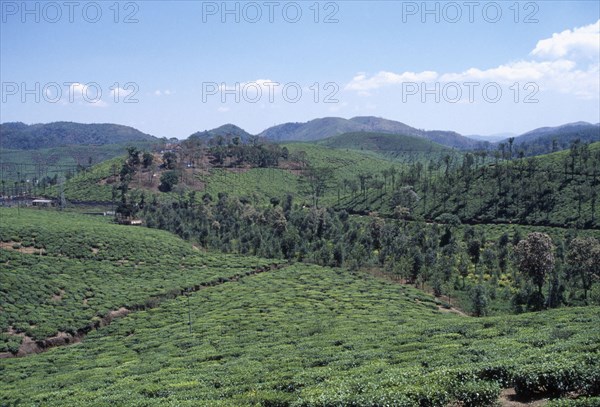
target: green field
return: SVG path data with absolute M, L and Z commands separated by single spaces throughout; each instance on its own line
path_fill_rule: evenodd
M 162 298 L 176 296 L 180 291 L 216 282 L 246 273 L 272 262 L 250 257 L 242 257 L 202 252 L 167 232 L 145 228 L 116 225 L 103 218 L 47 211 L 0 209 L 0 265 L 0 300 L 2 307 L 0 314 L 0 332 L 7 332 L 10 328 L 39 340 L 63 332 L 73 334 L 92 325 L 111 311 L 124 307 L 132 309 L 156 305 Z M 17 349 L 21 341 L 21 336 L 1 334 L 0 352 Z
M 168 232 L 110 224 L 106 219 L 55 211 L 2 209 L 0 290 L 3 349 L 15 352 L 21 338 L 13 330 L 41 340 L 58 332 L 75 333 L 111 311 L 124 307 L 133 312 L 87 333 L 82 343 L 50 349 L 40 354 L 1 360 L 0 405 L 159 405 L 246 406 L 451 406 L 489 406 L 497 402 L 501 388 L 514 387 L 522 397 L 542 396 L 555 398 L 599 395 L 600 307 L 568 308 L 514 316 L 473 318 L 446 311 L 441 302 L 418 290 L 365 274 L 298 263 L 255 275 L 250 271 L 269 265 L 271 261 L 199 251 Z
M 395 134 L 360 132 L 346 133 L 320 140 L 316 144 L 342 150 L 354 150 L 369 153 L 388 159 L 393 159 L 401 162 L 430 159 L 434 155 L 441 156 L 442 153 L 453 154 L 461 156 L 463 152 L 456 152 L 452 149 L 419 137 L 414 137 Z
M 31 181 L 34 178 L 41 179 L 45 176 L 66 175 L 69 170 L 73 172 L 78 165 L 83 166 L 95 165 L 116 157 L 124 155 L 127 144 L 110 144 L 106 145 L 78 145 L 30 150 L 17 150 L 0 148 L 0 167 L 2 171 L 0 179 L 8 183 L 15 181 L 27 180 Z M 149 149 L 153 145 L 149 142 L 138 141 L 131 144 L 141 149 Z
M 206 192 L 216 198 L 219 192 L 225 192 L 238 197 L 256 198 L 259 203 L 268 203 L 271 197 L 283 198 L 287 194 L 300 195 L 298 181 L 301 171 L 282 168 L 266 168 L 232 169 L 212 167 L 206 171 L 199 169 L 187 174 L 188 178 L 195 178 L 194 185 L 186 186 L 182 190 L 199 190 L 198 199 Z M 305 143 L 291 143 L 285 145 L 291 153 L 304 152 L 310 165 L 318 168 L 329 167 L 333 168 L 333 176 L 324 202 L 334 204 L 337 200 L 337 191 L 343 180 L 355 177 L 359 174 L 376 172 L 399 163 L 387 159 L 356 151 L 346 151 Z M 99 201 L 110 202 L 113 197 L 113 186 L 119 184 L 107 184 L 104 180 L 119 172 L 124 160 L 123 158 L 116 158 L 104 162 L 76 175 L 64 184 L 64 193 L 67 200 L 82 201 Z M 60 189 L 56 187 L 48 191 L 52 195 L 57 196 Z M 135 175 L 145 180 L 144 175 Z M 135 183 L 132 188 L 138 188 Z
M 69 405 L 99 406 L 120 404 L 135 405 L 243 406 L 446 406 L 459 401 L 466 406 L 491 406 L 497 400 L 500 388 L 515 387 L 519 394 L 560 396 L 575 391 L 581 395 L 599 393 L 600 308 L 596 307 L 565 309 L 510 317 L 474 319 L 440 312 L 429 297 L 413 289 L 360 274 L 314 266 L 297 265 L 200 291 L 189 297 L 192 333 L 188 326 L 188 302 L 183 297 L 163 303 L 159 308 L 134 313 L 90 334 L 83 343 L 24 358 L 4 360 L 0 365 L 3 379 L 0 389 L 0 404 L 60 406 Z

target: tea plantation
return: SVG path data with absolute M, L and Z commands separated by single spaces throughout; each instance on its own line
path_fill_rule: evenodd
M 254 276 L 248 271 L 270 264 L 266 260 L 201 252 L 166 232 L 111 224 L 103 219 L 57 212 L 1 210 L 1 319 L 5 349 L 14 350 L 16 336 L 7 330 L 22 331 L 35 338 L 75 330 L 111 310 L 127 306 L 134 311 L 88 333 L 81 343 L 52 348 L 43 353 L 0 360 L 0 406 L 51 406 L 361 406 L 496 406 L 502 388 L 513 388 L 520 397 L 551 397 L 553 405 L 598 405 L 600 389 L 600 307 L 565 308 L 521 315 L 475 318 L 445 312 L 432 297 L 410 287 L 389 282 L 364 273 L 303 264 L 285 265 Z M 181 293 L 196 285 L 203 289 Z
M 31 210 L 0 209 L 0 296 L 1 305 L 0 320 L 0 352 L 16 351 L 21 341 L 21 336 L 4 334 L 10 329 L 27 334 L 37 340 L 54 335 L 59 331 L 72 334 L 96 322 L 111 311 L 122 307 L 136 309 L 155 306 L 162 298 L 175 296 L 183 290 L 195 289 L 248 273 L 273 262 L 250 257 L 239 257 L 220 254 L 203 253 L 168 232 L 113 224 L 106 219 L 81 215 Z
M 597 394 L 599 385 L 600 315 L 598 308 L 577 308 L 501 318 L 474 319 L 443 313 L 425 296 L 412 289 L 358 274 L 312 266 L 297 265 L 208 289 L 191 295 L 189 301 L 181 297 L 164 303 L 161 307 L 134 313 L 90 334 L 83 343 L 24 358 L 4 360 L 1 365 L 3 380 L 0 402 L 8 405 L 19 402 L 25 405 L 69 405 L 336 406 L 445 406 L 454 401 L 473 406 L 494 405 L 501 387 L 514 386 L 520 394 L 543 394 L 559 396 L 575 392 L 582 395 Z M 187 319 L 192 321 L 191 333 Z

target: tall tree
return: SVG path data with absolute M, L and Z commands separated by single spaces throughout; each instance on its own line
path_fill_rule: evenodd
M 541 294 L 543 285 L 546 279 L 546 276 L 550 274 L 554 268 L 555 262 L 554 253 L 554 246 L 551 239 L 547 234 L 538 232 L 529 233 L 526 239 L 520 241 L 517 246 L 515 251 L 517 256 L 517 263 L 519 270 L 530 278 L 534 285 L 538 286 L 538 293 Z
M 298 181 L 301 189 L 304 193 L 311 196 L 314 207 L 318 207 L 319 200 L 325 193 L 330 186 L 333 179 L 333 169 L 328 167 L 316 167 L 310 166 L 303 170 Z
M 579 274 L 584 292 L 584 297 L 587 301 L 587 294 L 592 285 L 593 281 L 600 278 L 600 242 L 592 237 L 579 237 L 572 240 L 567 255 L 567 261 L 574 273 Z

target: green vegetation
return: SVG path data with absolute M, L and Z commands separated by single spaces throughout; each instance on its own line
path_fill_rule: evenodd
M 597 196 L 600 174 L 600 143 L 586 144 L 575 142 L 569 151 L 564 151 L 544 156 L 511 160 L 508 151 L 496 151 L 490 164 L 487 152 L 467 153 L 459 160 L 449 154 L 444 154 L 439 162 L 432 159 L 428 164 L 419 161 L 397 168 L 393 179 L 383 173 L 390 170 L 384 167 L 374 172 L 364 172 L 352 182 L 361 184 L 360 194 L 354 190 L 342 189 L 342 199 L 337 208 L 355 212 L 379 211 L 391 216 L 398 205 L 407 208 L 412 219 L 422 217 L 433 220 L 444 213 L 456 214 L 463 222 L 478 223 L 511 223 L 576 227 L 581 228 L 600 228 L 600 217 L 598 213 Z M 409 191 L 417 198 L 407 207 L 403 198 Z M 383 187 L 375 188 L 377 180 L 383 181 Z
M 157 154 L 129 146 L 127 155 L 78 172 L 65 183 L 50 186 L 51 194 L 77 200 L 113 202 L 117 218 L 95 218 L 53 210 L 0 209 L 0 352 L 25 353 L 34 338 L 42 349 L 57 336 L 85 337 L 82 343 L 18 359 L 8 359 L 1 364 L 0 405 L 103 405 L 123 403 L 138 405 L 281 406 L 494 406 L 502 389 L 512 387 L 520 397 L 551 397 L 553 405 L 597 405 L 600 394 L 600 274 L 600 236 L 596 207 L 600 145 L 573 142 L 569 151 L 533 158 L 515 158 L 512 142 L 495 152 L 458 153 L 423 140 L 387 135 L 351 134 L 327 139 L 346 151 L 317 144 L 260 144 L 257 138 L 219 136 L 208 141 L 199 136 Z M 399 142 L 412 150 L 398 157 L 381 156 L 377 146 L 392 150 Z M 115 225 L 142 220 L 148 228 Z
M 420 157 L 431 156 L 431 153 L 438 153 L 442 151 L 451 151 L 450 149 L 441 145 L 432 142 L 424 138 L 381 133 L 355 132 L 357 133 L 347 133 L 335 136 L 319 141 L 317 144 L 339 149 L 345 149 L 365 151 L 370 151 L 388 158 L 396 158 L 403 161 L 410 153 L 416 153 Z
M 204 253 L 166 232 L 144 228 L 126 227 L 112 224 L 101 218 L 55 212 L 30 210 L 0 209 L 0 265 L 0 300 L 3 308 L 0 314 L 0 332 L 7 332 L 9 328 L 40 340 L 61 331 L 73 334 L 95 322 L 95 318 L 103 317 L 110 311 L 123 307 L 136 309 L 156 303 L 162 297 L 175 295 L 181 291 L 233 277 L 266 265 L 266 261 L 251 257 L 241 257 Z M 22 337 L 3 334 L 0 351 L 16 350 Z
M 28 195 L 48 195 L 52 193 L 48 188 L 83 171 L 91 166 L 123 155 L 125 148 L 130 145 L 145 150 L 154 150 L 159 148 L 167 141 L 143 133 L 130 127 L 112 124 L 84 124 L 64 122 L 43 124 L 27 125 L 21 123 L 4 123 L 0 125 L 0 132 L 2 140 L 0 151 L 0 168 L 1 196 Z
M 581 122 L 564 125 L 552 128 L 542 128 L 534 130 L 524 134 L 513 140 L 514 146 L 510 146 L 518 155 L 532 156 L 551 153 L 563 150 L 567 150 L 571 147 L 572 143 L 578 140 L 582 143 L 591 143 L 600 141 L 600 125 Z
M 311 188 L 302 187 L 302 178 L 316 171 L 330 171 L 319 200 L 320 205 L 362 214 L 375 211 L 385 216 L 394 216 L 398 207 L 405 208 L 407 218 L 434 220 L 443 213 L 455 214 L 464 223 L 509 223 L 579 227 L 598 227 L 600 218 L 597 214 L 597 195 L 600 143 L 590 144 L 574 143 L 569 151 L 531 158 L 513 159 L 509 148 L 492 154 L 483 152 L 465 154 L 443 150 L 423 156 L 422 152 L 409 152 L 392 161 L 350 150 L 343 150 L 302 143 L 290 143 L 278 148 L 233 145 L 212 147 L 202 153 L 195 150 L 185 150 L 179 154 L 177 168 L 180 172 L 178 192 L 193 190 L 215 196 L 222 191 L 266 205 L 272 197 L 284 198 L 287 193 L 311 206 L 315 203 Z M 102 175 L 80 174 L 64 187 L 67 200 L 83 195 L 101 197 L 110 202 L 113 192 L 105 184 L 110 171 L 105 165 Z M 162 174 L 160 168 L 137 172 L 139 180 L 132 176 L 131 189 L 155 189 Z
M 143 142 L 154 143 L 160 140 L 131 127 L 114 124 L 87 124 L 68 122 L 58 122 L 28 125 L 18 122 L 0 124 L 0 132 L 2 136 L 2 147 L 8 149 L 35 150 L 76 145 L 102 145 L 119 144 L 124 145 L 128 143 Z
M 64 183 L 64 194 L 67 200 L 84 201 L 111 202 L 118 198 L 117 189 L 117 178 L 120 169 L 124 161 L 124 157 L 117 157 L 94 166 L 87 170 L 79 173 Z M 60 188 L 57 187 L 54 191 L 54 197 L 59 194 Z
M 388 283 L 369 276 L 313 266 L 297 265 L 211 288 L 182 298 L 166 302 L 156 309 L 133 313 L 89 335 L 83 343 L 24 358 L 3 361 L 0 403 L 10 404 L 18 400 L 25 405 L 101 405 L 125 403 L 130 405 L 291 406 L 445 406 L 457 401 L 466 406 L 490 406 L 495 402 L 501 388 L 514 387 L 521 396 L 540 394 L 558 398 L 576 390 L 580 396 L 599 394 L 600 313 L 597 307 L 565 309 L 510 317 L 472 319 L 440 312 L 430 298 L 411 288 Z M 192 319 L 191 334 L 187 320 Z
M 194 193 L 145 203 L 136 216 L 143 218 L 149 227 L 169 230 L 183 238 L 205 247 L 228 252 L 296 261 L 307 261 L 326 266 L 344 266 L 352 269 L 375 268 L 395 279 L 431 290 L 436 296 L 459 303 L 461 308 L 478 315 L 519 312 L 564 306 L 583 305 L 595 300 L 587 295 L 599 278 L 592 264 L 596 264 L 592 257 L 589 264 L 576 260 L 582 256 L 598 256 L 600 232 L 593 230 L 581 231 L 558 228 L 511 225 L 462 225 L 456 216 L 447 214 L 437 219 L 438 225 L 401 219 L 387 219 L 376 216 L 349 216 L 347 212 L 298 205 L 291 194 L 282 199 L 274 198 L 269 205 L 258 205 L 250 199 L 240 198 L 221 192 L 215 197 L 205 194 L 199 203 Z M 536 246 L 528 252 L 527 262 L 516 262 L 520 242 L 537 233 L 547 237 L 546 253 L 541 253 Z M 536 259 L 543 255 L 549 257 L 549 265 L 539 276 Z

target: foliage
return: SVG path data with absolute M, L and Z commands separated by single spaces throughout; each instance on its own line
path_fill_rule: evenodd
M 547 277 L 553 269 L 555 264 L 554 251 L 554 246 L 550 237 L 546 234 L 538 232 L 528 234 L 527 238 L 519 242 L 515 251 L 518 261 L 519 270 L 525 275 L 527 275 L 538 288 L 540 293 Z
M 0 125 L 0 132 L 2 136 L 2 147 L 9 149 L 40 149 L 66 146 L 71 145 L 96 145 L 119 144 L 123 145 L 135 142 L 156 142 L 158 139 L 133 128 L 114 124 L 86 124 L 67 122 L 53 122 L 55 123 L 26 125 L 22 123 L 4 123 Z
M 0 314 L 0 332 L 6 332 L 10 327 L 38 339 L 53 335 L 60 331 L 76 332 L 92 323 L 95 317 L 103 317 L 110 311 L 122 307 L 135 308 L 188 288 L 241 274 L 268 263 L 255 258 L 202 253 L 169 233 L 150 229 L 120 226 L 109 223 L 104 219 L 58 212 L 0 209 L 0 241 L 4 242 L 0 254 L 0 298 L 2 310 Z M 0 342 L 0 352 L 10 350 L 15 338 L 4 337 L 5 342 Z M 5 248 L 12 243 L 18 248 Z
M 0 403 L 9 404 L 18 401 L 49 406 L 90 404 L 251 406 L 257 405 L 317 406 L 445 405 L 491 406 L 497 399 L 500 388 L 517 386 L 520 395 L 552 391 L 553 397 L 566 396 L 575 388 L 581 396 L 598 396 L 598 367 L 600 313 L 597 307 L 563 309 L 522 315 L 471 319 L 438 311 L 432 298 L 416 290 L 358 273 L 298 264 L 279 271 L 263 274 L 197 292 L 187 297 L 165 301 L 159 308 L 134 313 L 92 333 L 80 344 L 24 358 L 4 360 L 1 366 Z M 192 319 L 192 333 L 189 332 L 188 318 Z
M 179 173 L 176 171 L 167 171 L 162 174 L 160 180 L 159 190 L 163 192 L 168 192 L 172 191 L 173 187 L 178 184 L 179 178 Z
M 570 246 L 567 258 L 569 265 L 574 273 L 579 274 L 585 293 L 587 299 L 587 292 L 591 287 L 594 280 L 600 279 L 600 242 L 592 237 L 579 237 L 572 240 Z

